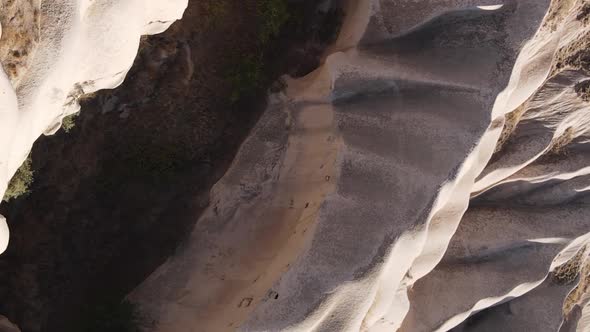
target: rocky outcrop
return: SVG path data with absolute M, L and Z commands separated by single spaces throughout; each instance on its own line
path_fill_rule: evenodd
M 28 68 L 30 59 L 38 44 L 40 35 L 40 23 L 41 19 L 40 10 L 40 0 L 24 0 L 22 1 L 1 1 L 0 6 L 0 60 L 5 72 L 13 85 L 18 84 L 18 80 L 24 75 Z
M 59 130 L 63 117 L 79 112 L 78 98 L 85 94 L 94 92 L 100 89 L 116 87 L 122 82 L 132 64 L 137 52 L 141 35 L 162 32 L 181 16 L 188 0 L 159 1 L 97 2 L 82 0 L 45 1 L 31 0 L 15 1 L 2 1 L 0 21 L 2 25 L 2 45 L 0 49 L 0 59 L 5 70 L 0 77 L 0 146 L 0 196 L 4 196 L 9 181 L 26 158 L 34 142 L 42 133 L 51 134 Z M 5 221 L 1 218 L 0 252 L 5 250 L 8 240 Z
M 270 97 L 273 101 L 227 173 L 212 191 L 212 204 L 195 226 L 186 245 L 130 295 L 156 324 L 147 330 L 174 331 L 200 325 L 204 330 L 283 331 L 440 331 L 457 330 L 556 331 L 583 316 L 582 304 L 564 311 L 564 302 L 578 281 L 579 265 L 568 263 L 584 254 L 590 228 L 587 207 L 586 115 L 584 55 L 576 55 L 587 29 L 583 2 L 537 1 L 405 1 L 350 1 L 341 35 L 318 70 L 304 78 L 290 81 L 287 93 Z

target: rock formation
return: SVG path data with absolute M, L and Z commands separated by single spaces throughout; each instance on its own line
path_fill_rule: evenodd
M 286 78 L 287 89 L 269 96 L 269 105 L 236 156 L 230 168 L 210 192 L 210 204 L 176 252 L 127 297 L 141 308 L 145 331 L 512 331 L 590 331 L 590 261 L 588 248 L 590 237 L 590 157 L 589 153 L 590 105 L 590 3 L 582 0 L 362 0 L 344 2 L 346 16 L 337 41 L 327 51 L 321 66 L 301 79 Z M 77 111 L 76 97 L 121 82 L 135 54 L 137 43 L 122 53 L 120 62 L 96 63 L 115 49 L 105 36 L 114 37 L 118 31 L 131 31 L 130 35 L 116 40 L 122 44 L 130 38 L 136 43 L 141 33 L 159 32 L 179 16 L 184 4 L 153 0 L 147 3 L 147 19 L 130 22 L 117 14 L 137 8 L 145 2 L 105 5 L 63 2 L 63 7 L 25 2 L 23 14 L 31 25 L 18 24 L 11 36 L 40 27 L 40 36 L 18 45 L 18 57 L 12 48 L 0 48 L 7 75 L 3 81 L 0 117 L 0 157 L 0 180 L 9 180 L 40 132 L 54 133 L 64 115 Z M 80 29 L 73 23 L 50 23 L 56 10 L 64 10 L 66 20 L 88 17 L 88 26 Z M 75 48 L 71 55 L 53 52 L 57 44 Z M 59 44 L 66 38 L 79 38 L 80 44 Z M 57 73 L 70 73 L 66 81 L 52 77 Z M 107 50 L 96 59 L 90 49 Z M 144 23 L 165 22 L 145 30 Z M 114 22 L 103 32 L 104 22 Z
M 393 331 L 475 330 L 547 331 L 559 329 L 564 313 L 562 309 L 565 297 L 576 284 L 576 276 L 564 284 L 553 279 L 556 269 L 584 249 L 590 225 L 584 199 L 586 165 L 584 154 L 587 104 L 575 89 L 586 80 L 582 57 L 573 55 L 587 29 L 581 2 L 566 8 L 558 1 L 518 0 L 499 4 L 488 1 L 350 1 L 341 35 L 321 67 L 305 78 L 290 81 L 286 94 L 270 96 L 273 101 L 249 139 L 244 144 L 229 172 L 212 190 L 212 205 L 199 221 L 186 245 L 131 295 L 157 323 L 154 331 L 178 331 L 196 325 L 204 330 L 283 331 Z M 523 312 L 512 317 L 509 310 Z
M 159 1 L 155 0 L 115 1 L 70 0 L 53 1 L 25 0 L 19 1 L 5 0 L 0 3 L 0 24 L 2 28 L 0 59 L 5 71 L 0 74 L 0 165 L 0 196 L 4 196 L 9 181 L 26 158 L 35 140 L 42 134 L 53 134 L 59 129 L 63 118 L 79 111 L 78 97 L 102 89 L 115 87 L 122 82 L 136 55 L 141 35 L 158 33 L 163 31 L 182 15 L 188 0 Z M 8 232 L 4 218 L 0 218 L 0 252 L 4 251 L 8 242 Z

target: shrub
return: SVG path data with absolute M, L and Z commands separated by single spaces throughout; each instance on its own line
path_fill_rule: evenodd
M 8 201 L 12 199 L 23 195 L 29 193 L 29 187 L 33 181 L 33 172 L 31 167 L 32 163 L 30 155 L 23 163 L 12 178 L 4 195 L 4 200 Z
M 227 74 L 227 80 L 231 86 L 231 92 L 230 99 L 231 103 L 235 103 L 245 97 L 250 97 L 262 89 L 268 82 L 265 73 L 267 70 L 263 61 L 266 47 L 271 39 L 278 36 L 282 28 L 289 19 L 288 5 L 286 0 L 257 0 L 256 4 L 257 24 L 257 51 L 245 56 L 241 56 L 240 59 L 234 62 Z
M 74 113 L 63 118 L 62 123 L 62 129 L 67 133 L 69 133 L 71 129 L 75 127 L 76 118 L 78 117 L 79 113 Z
M 260 46 L 264 46 L 270 39 L 278 36 L 282 26 L 286 23 L 289 18 L 288 6 L 286 0 L 258 0 L 257 3 L 258 27 L 258 41 Z

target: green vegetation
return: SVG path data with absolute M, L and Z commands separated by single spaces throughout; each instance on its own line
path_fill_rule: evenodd
M 158 181 L 158 180 L 176 173 L 185 164 L 185 153 L 180 145 L 163 144 L 137 143 L 139 144 L 127 150 L 125 155 L 121 156 L 124 160 L 123 164 L 132 166 L 131 168 L 135 174 L 133 175 L 141 179 L 146 179 L 150 178 Z M 128 170 L 124 170 L 123 175 L 128 173 Z
M 135 305 L 130 302 L 125 300 L 121 302 L 113 300 L 105 300 L 100 304 L 88 309 L 79 325 L 79 330 L 82 332 L 139 332 L 140 330 L 138 326 L 139 322 L 139 318 L 138 311 Z
M 126 143 L 112 148 L 111 154 L 104 167 L 97 176 L 96 185 L 96 191 L 99 196 L 108 197 L 110 193 L 121 190 L 133 183 L 140 183 L 144 185 L 153 185 L 164 182 L 178 175 L 189 164 L 190 156 L 190 147 L 180 142 L 154 142 L 148 137 L 123 136 Z
M 289 8 L 286 0 L 256 0 L 257 29 L 256 42 L 257 46 L 255 52 L 245 56 L 241 56 L 234 64 L 228 72 L 226 79 L 231 86 L 230 102 L 233 104 L 243 98 L 252 96 L 263 88 L 269 83 L 269 79 L 265 73 L 266 71 L 264 59 L 269 42 L 278 36 L 282 28 L 289 21 Z
M 32 163 L 30 155 L 29 156 L 17 171 L 9 183 L 6 191 L 4 195 L 4 200 L 8 201 L 12 199 L 23 195 L 29 193 L 29 187 L 33 181 L 33 172 L 31 167 Z
M 75 113 L 73 114 L 72 114 L 63 118 L 62 123 L 62 129 L 67 133 L 68 133 L 72 130 L 71 129 L 75 127 L 76 118 L 79 116 L 79 113 Z
M 230 98 L 231 102 L 234 103 L 244 97 L 252 95 L 262 87 L 264 82 L 263 63 L 260 56 L 247 56 L 238 61 L 228 74 L 227 79 L 232 88 Z
M 224 18 L 228 15 L 228 6 L 225 0 L 217 0 L 210 2 L 205 2 L 202 4 L 205 15 L 201 16 L 204 18 L 206 27 L 213 27 L 217 26 L 222 23 Z
M 288 5 L 286 0 L 257 0 L 258 30 L 258 42 L 260 47 L 264 47 L 270 39 L 277 37 L 283 26 L 289 19 L 289 14 Z

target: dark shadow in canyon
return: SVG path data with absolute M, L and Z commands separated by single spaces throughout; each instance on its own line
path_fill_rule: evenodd
M 124 83 L 117 89 L 97 92 L 81 101 L 82 111 L 73 128 L 67 133 L 61 130 L 55 136 L 39 138 L 32 151 L 34 179 L 30 194 L 1 205 L 0 212 L 7 217 L 11 233 L 10 247 L 0 258 L 0 311 L 24 331 L 124 331 L 120 326 L 108 325 L 109 316 L 127 294 L 173 253 L 190 231 L 208 202 L 208 193 L 213 184 L 225 173 L 242 142 L 264 108 L 267 88 L 281 88 L 276 82 L 281 74 L 304 75 L 318 66 L 325 47 L 336 36 L 342 17 L 340 10 L 318 11 L 316 1 L 310 0 L 289 2 L 281 29 L 266 42 L 261 42 L 261 28 L 266 20 L 259 3 L 275 6 L 284 0 L 191 0 L 183 18 L 162 34 L 143 38 L 138 56 Z M 254 66 L 243 66 L 245 58 L 258 60 Z M 252 85 L 244 89 L 236 84 Z

